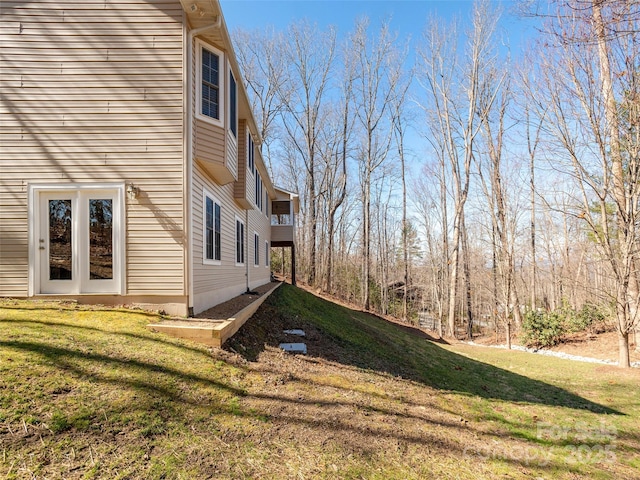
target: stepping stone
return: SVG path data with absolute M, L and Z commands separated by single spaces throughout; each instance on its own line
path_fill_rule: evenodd
M 307 354 L 307 347 L 305 343 L 282 343 L 278 346 L 285 352 L 288 353 L 292 353 Z
M 292 329 L 288 330 L 284 330 L 283 333 L 291 335 L 294 335 L 304 337 L 305 335 L 305 334 L 304 330 L 300 329 Z

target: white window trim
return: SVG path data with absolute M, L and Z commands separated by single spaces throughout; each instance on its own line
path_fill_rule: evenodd
M 226 67 L 225 55 L 221 51 L 211 45 L 205 43 L 199 39 L 196 39 L 196 92 L 196 118 L 216 126 L 224 127 L 225 116 L 228 103 L 226 97 L 226 77 L 228 70 Z M 220 79 L 219 77 L 219 105 L 220 119 L 216 119 L 202 114 L 202 89 L 201 85 L 202 79 L 202 49 L 207 50 L 219 56 L 220 67 L 219 70 Z
M 235 216 L 234 229 L 234 254 L 235 266 L 240 267 L 245 265 L 247 261 L 247 231 L 245 222 L 237 216 Z M 244 226 L 243 231 L 243 241 L 244 253 L 243 251 L 244 262 L 238 262 L 237 253 L 237 242 L 238 238 L 237 223 L 240 222 Z
M 202 242 L 202 250 L 203 264 L 208 265 L 221 265 L 221 260 L 211 259 L 207 258 L 207 241 L 206 234 L 207 236 L 206 225 L 206 203 L 207 197 L 213 201 L 214 205 L 214 213 L 215 211 L 215 204 L 220 205 L 221 215 L 221 223 L 222 225 L 222 203 L 209 191 L 203 188 L 203 198 L 202 202 L 203 206 L 203 214 L 202 229 L 203 233 Z M 221 224 L 221 243 L 222 243 L 222 236 L 223 228 Z M 214 253 L 215 251 L 215 234 L 214 236 Z M 222 245 L 221 246 L 221 257 L 222 255 Z M 214 226 L 214 235 L 215 233 L 215 224 Z M 214 223 L 215 221 L 215 215 L 214 217 Z
M 116 190 L 117 202 L 114 206 L 114 246 L 114 257 L 119 258 L 117 265 L 119 272 L 118 291 L 106 293 L 78 293 L 73 295 L 104 295 L 114 294 L 121 295 L 126 293 L 126 281 L 127 277 L 126 266 L 126 230 L 125 183 L 57 183 L 55 184 L 29 184 L 28 188 L 29 260 L 29 271 L 28 294 L 32 296 L 40 294 L 40 268 L 39 241 L 38 236 L 40 228 L 37 223 L 43 213 L 40 210 L 39 201 L 41 193 L 51 192 L 72 191 L 84 192 L 96 190 Z M 116 210 L 119 215 L 115 215 Z

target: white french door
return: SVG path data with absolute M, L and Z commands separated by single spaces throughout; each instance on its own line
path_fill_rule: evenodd
M 39 293 L 48 294 L 121 293 L 122 285 L 121 199 L 122 195 L 121 189 L 97 189 L 83 188 L 70 190 L 58 189 L 51 191 L 43 190 L 36 193 L 37 210 L 36 215 L 36 243 L 37 253 L 36 278 L 39 278 Z

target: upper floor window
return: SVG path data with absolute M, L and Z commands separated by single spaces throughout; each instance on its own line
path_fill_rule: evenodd
M 233 72 L 229 72 L 229 94 L 230 130 L 237 139 L 237 87 L 235 79 L 232 73 Z
M 219 124 L 223 123 L 224 87 L 224 57 L 222 53 L 216 49 L 201 42 L 198 42 L 199 61 L 198 62 L 198 76 L 199 82 L 198 95 L 199 105 L 197 110 L 199 117 Z
M 256 171 L 255 178 L 255 203 L 257 208 L 261 211 L 262 211 L 262 204 L 263 196 L 262 198 L 263 187 L 261 178 L 260 174 Z
M 220 58 L 213 53 L 203 48 L 202 53 L 202 114 L 220 120 L 219 109 L 220 106 L 219 101 L 220 86 L 219 77 L 219 70 Z
M 247 137 L 247 163 L 249 171 L 253 174 L 255 174 L 255 146 L 251 134 L 248 134 Z

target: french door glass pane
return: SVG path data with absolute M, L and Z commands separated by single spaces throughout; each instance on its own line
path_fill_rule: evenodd
M 71 200 L 49 200 L 49 280 L 72 280 L 72 219 Z
M 90 279 L 113 279 L 113 203 L 112 199 L 89 199 L 89 247 Z

